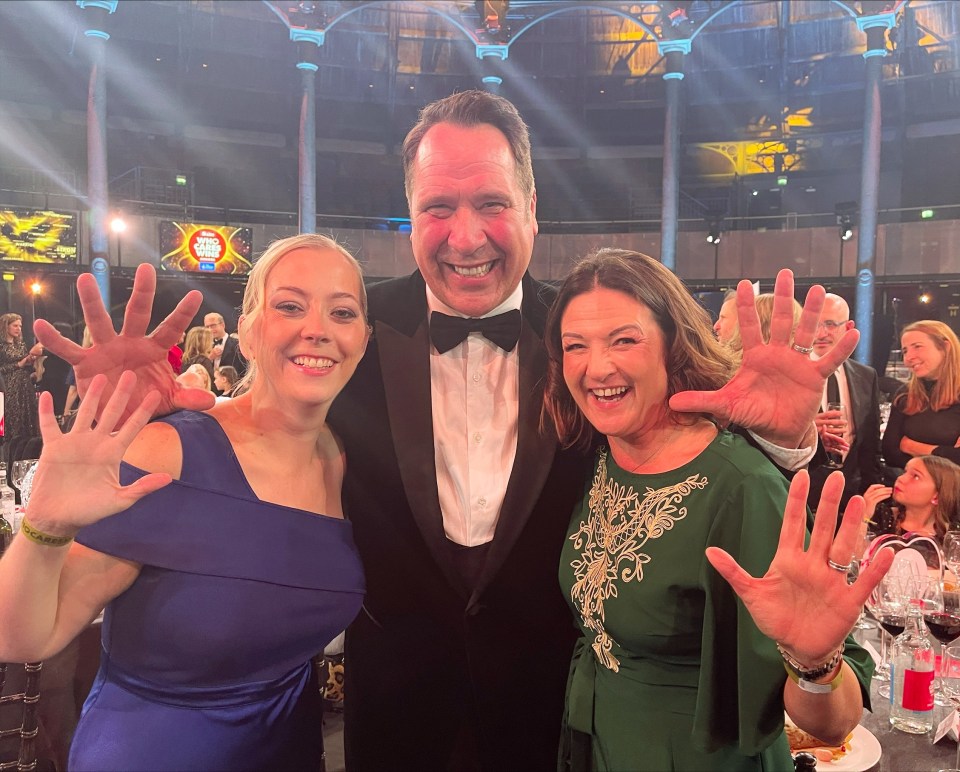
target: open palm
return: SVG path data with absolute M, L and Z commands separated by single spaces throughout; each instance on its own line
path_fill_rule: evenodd
M 124 510 L 146 495 L 168 484 L 172 480 L 169 474 L 148 474 L 128 486 L 121 486 L 119 479 L 120 461 L 133 439 L 148 421 L 159 400 L 157 392 L 151 392 L 132 411 L 119 429 L 114 430 L 136 390 L 136 376 L 129 371 L 119 377 L 116 389 L 105 405 L 98 421 L 94 421 L 107 387 L 107 378 L 101 375 L 93 378 L 71 431 L 62 434 L 53 412 L 52 398 L 48 392 L 41 395 L 39 412 L 43 449 L 37 466 L 27 512 L 29 520 L 41 530 L 56 535 L 72 534 L 82 527 Z
M 740 596 L 759 629 L 770 638 L 778 642 L 802 662 L 811 664 L 824 661 L 838 648 L 855 623 L 867 598 L 880 581 L 892 562 L 893 551 L 883 549 L 849 586 L 846 573 L 832 568 L 828 559 L 840 565 L 849 565 L 856 546 L 863 512 L 863 501 L 859 496 L 851 499 L 838 532 L 834 535 L 838 505 L 843 488 L 843 475 L 838 472 L 831 474 L 825 483 L 808 548 L 804 548 L 807 497 L 809 485 L 808 473 L 801 471 L 793 479 L 786 504 L 778 547 L 772 562 L 763 577 L 755 578 L 746 573 L 727 552 L 715 547 L 707 548 L 707 558 Z
M 157 391 L 160 396 L 155 413 L 164 414 L 179 409 L 209 409 L 214 403 L 214 395 L 207 390 L 182 388 L 167 361 L 167 352 L 178 340 L 199 309 L 203 296 L 197 291 L 190 291 L 150 335 L 146 334 L 151 315 L 156 286 L 155 269 L 146 263 L 138 267 L 130 298 L 126 306 L 122 330 L 118 335 L 104 306 L 92 274 L 82 274 L 76 282 L 85 321 L 93 341 L 92 347 L 85 349 L 60 335 L 54 327 L 44 320 L 37 320 L 34 326 L 35 335 L 47 349 L 73 365 L 79 394 L 85 397 L 92 379 L 100 373 L 106 376 L 108 393 L 115 388 L 123 371 L 131 371 L 137 374 L 136 384 L 120 420 L 125 420 L 150 391 Z
M 682 412 L 702 412 L 712 414 L 724 423 L 737 424 L 782 447 L 797 447 L 809 429 L 820 405 L 826 379 L 853 351 L 860 336 L 856 330 L 848 330 L 833 349 L 816 362 L 793 346 L 810 350 L 824 301 L 824 288 L 814 285 L 807 294 L 799 324 L 794 333 L 792 307 L 794 292 L 793 273 L 785 268 L 779 272 L 776 281 L 769 343 L 763 343 L 752 287 L 748 281 L 740 281 L 737 290 L 737 307 L 743 350 L 742 365 L 732 379 L 718 391 L 692 391 L 676 393 L 670 400 L 670 408 Z

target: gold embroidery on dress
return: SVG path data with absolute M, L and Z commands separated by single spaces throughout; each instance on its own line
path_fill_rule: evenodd
M 620 661 L 611 653 L 615 642 L 604 629 L 605 614 L 604 603 L 607 598 L 617 597 L 618 589 L 615 580 L 640 582 L 643 578 L 643 566 L 650 561 L 650 556 L 641 551 L 647 541 L 659 538 L 687 515 L 687 508 L 680 503 L 694 490 L 706 488 L 709 480 L 696 473 L 679 483 L 659 489 L 646 488 L 642 500 L 632 486 L 623 486 L 607 477 L 607 449 L 600 450 L 597 470 L 588 497 L 589 516 L 569 538 L 580 553 L 580 559 L 571 562 L 575 577 L 570 599 L 580 611 L 584 627 L 596 633 L 592 647 L 600 663 L 617 673 Z

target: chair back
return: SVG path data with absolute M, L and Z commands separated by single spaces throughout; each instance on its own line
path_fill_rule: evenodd
M 42 662 L 22 664 L 0 663 L 0 770 L 16 770 L 20 772 L 33 772 L 37 767 L 38 708 L 40 697 L 40 677 Z M 6 694 L 9 674 L 11 682 L 17 683 L 12 694 Z M 22 690 L 17 689 L 22 682 Z

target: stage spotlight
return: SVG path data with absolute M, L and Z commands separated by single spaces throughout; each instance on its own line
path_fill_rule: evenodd
M 841 218 L 839 222 L 839 233 L 841 241 L 847 241 L 852 237 L 853 233 L 852 224 L 848 218 Z
M 125 231 L 127 227 L 125 220 L 119 215 L 112 218 L 110 225 L 111 231 L 118 234 Z
M 719 244 L 722 238 L 722 218 L 707 218 L 708 232 L 706 239 L 707 243 L 715 245 Z
M 835 211 L 839 228 L 839 236 L 841 241 L 847 241 L 852 238 L 855 221 L 855 217 L 858 210 L 858 206 L 856 202 L 847 201 L 836 204 Z

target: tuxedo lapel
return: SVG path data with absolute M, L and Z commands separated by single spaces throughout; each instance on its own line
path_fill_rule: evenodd
M 462 578 L 453 565 L 444 529 L 439 501 L 433 436 L 429 352 L 430 343 L 424 290 L 421 282 L 412 282 L 415 291 L 419 283 L 419 298 L 413 297 L 405 310 L 397 309 L 396 326 L 391 325 L 388 313 L 375 322 L 374 329 L 388 412 L 392 439 L 405 494 L 417 525 L 431 553 L 453 586 L 466 596 Z
M 866 385 L 861 378 L 861 372 L 846 361 L 844 367 L 850 400 L 850 407 L 854 422 L 854 431 L 859 439 L 861 428 L 866 425 L 867 417 L 866 412 L 869 407 L 867 403 L 869 402 Z

